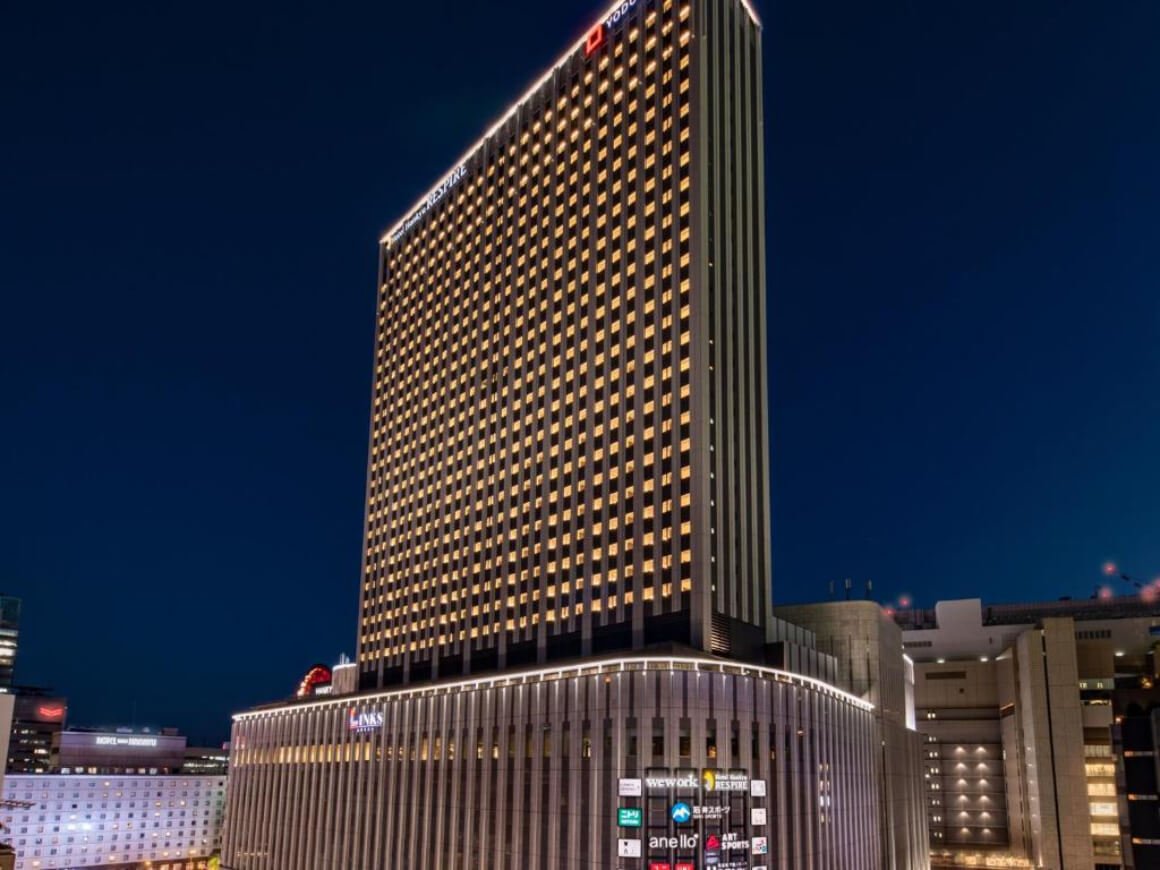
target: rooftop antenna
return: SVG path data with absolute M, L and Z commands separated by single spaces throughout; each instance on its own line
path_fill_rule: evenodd
M 866 584 L 866 600 L 873 600 L 873 583 L 871 579 L 867 579 Z
M 845 592 L 845 598 L 848 602 L 851 596 L 851 591 L 853 583 L 851 578 L 846 578 L 844 582 Z

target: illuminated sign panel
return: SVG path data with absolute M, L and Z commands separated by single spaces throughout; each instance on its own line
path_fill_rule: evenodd
M 604 22 L 604 26 L 608 28 L 614 27 L 631 9 L 637 5 L 638 0 L 625 0 L 621 4 L 613 9 Z
M 749 776 L 745 773 L 711 769 L 705 769 L 702 774 L 702 786 L 706 792 L 748 792 L 750 788 Z
M 141 748 L 155 748 L 159 745 L 156 737 L 143 737 L 112 735 L 100 735 L 95 738 L 94 743 L 97 746 L 107 746 Z
M 319 664 L 313 666 L 302 679 L 296 694 L 299 699 L 314 695 L 329 694 L 330 687 L 332 682 L 332 671 L 324 665 Z
M 670 815 L 674 823 L 681 824 L 687 823 L 691 821 L 693 817 L 693 808 L 687 803 L 682 801 L 674 804 L 670 811 Z
M 433 190 L 429 193 L 419 208 L 408 217 L 403 224 L 390 238 L 390 243 L 393 244 L 415 225 L 457 185 L 467 174 L 466 165 L 460 164 Z
M 348 729 L 354 733 L 367 733 L 379 730 L 384 726 L 384 717 L 381 711 L 359 711 L 353 708 L 349 710 Z
M 695 789 L 700 785 L 700 781 L 694 771 L 680 772 L 674 775 L 667 774 L 655 775 L 650 775 L 645 778 L 645 784 L 648 790 L 652 791 L 659 790 L 676 789 L 691 790 Z
M 693 807 L 693 820 L 715 821 L 719 822 L 725 819 L 729 815 L 731 808 L 727 805 L 697 805 Z
M 36 715 L 39 720 L 45 722 L 58 722 L 64 719 L 65 707 L 62 705 L 39 705 L 36 709 Z
M 639 808 L 626 808 L 620 807 L 617 812 L 618 822 L 618 827 L 631 827 L 638 828 L 642 826 L 643 816 L 643 811 Z
M 623 19 L 626 14 L 637 4 L 638 0 L 626 0 L 617 6 L 613 10 L 602 22 L 594 26 L 589 32 L 586 38 L 584 47 L 585 57 L 591 57 L 606 41 L 606 33 Z
M 605 33 L 604 24 L 602 23 L 596 25 L 590 30 L 585 43 L 585 56 L 589 57 L 593 54 L 603 45 L 605 41 L 604 37 Z
M 640 839 L 618 839 L 618 857 L 627 858 L 637 858 L 641 857 L 642 852 Z

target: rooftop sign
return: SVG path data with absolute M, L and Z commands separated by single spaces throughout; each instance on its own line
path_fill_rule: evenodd
M 431 208 L 435 206 L 467 173 L 465 164 L 460 164 L 433 190 L 429 193 L 417 210 L 412 213 L 390 237 L 390 243 L 393 244 L 423 218 Z
M 94 745 L 99 746 L 107 746 L 141 748 L 155 748 L 159 745 L 156 737 L 146 737 L 115 735 L 99 735 L 95 737 Z

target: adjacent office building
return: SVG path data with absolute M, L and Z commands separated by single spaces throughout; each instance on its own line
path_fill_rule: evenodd
M 770 665 L 779 638 L 770 598 L 760 23 L 745 0 L 623 0 L 607 11 L 385 235 L 381 243 L 358 657 L 354 666 L 334 673 L 332 694 L 268 706 L 235 717 L 224 863 L 235 870 L 384 866 L 450 868 L 757 868 L 857 870 L 883 868 L 878 815 L 879 728 L 872 703 L 812 675 Z
M 899 612 L 905 648 L 915 662 L 917 727 L 924 735 L 924 771 L 931 844 L 935 859 L 951 864 L 990 860 L 993 866 L 1045 867 L 1084 870 L 1156 866 L 1156 790 L 1143 769 L 1156 762 L 1155 749 L 1142 747 L 1151 739 L 1152 712 L 1157 706 L 1155 645 L 1160 637 L 1160 608 L 1139 598 L 985 606 L 978 600 L 940 602 L 933 610 Z
M 5 595 L 0 595 L 0 692 L 10 691 L 12 686 L 15 663 L 18 648 L 21 607 L 21 599 Z
M 47 690 L 21 687 L 14 690 L 14 713 L 12 719 L 7 759 L 7 772 L 12 773 L 46 773 L 52 770 L 54 765 L 53 754 L 67 720 L 67 700 Z

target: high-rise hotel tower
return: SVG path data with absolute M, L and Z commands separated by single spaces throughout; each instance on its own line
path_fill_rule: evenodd
M 624 0 L 605 13 L 381 240 L 357 680 L 348 696 L 264 707 L 236 716 L 224 863 L 231 868 L 682 868 L 878 868 L 871 705 L 815 679 L 765 667 L 771 620 L 766 373 L 761 28 L 747 0 Z
M 737 0 L 636 2 L 620 4 L 525 94 L 382 239 L 359 660 L 363 687 L 379 687 L 676 641 L 706 652 L 759 654 L 770 610 L 769 518 L 765 331 L 761 31 L 749 8 Z

